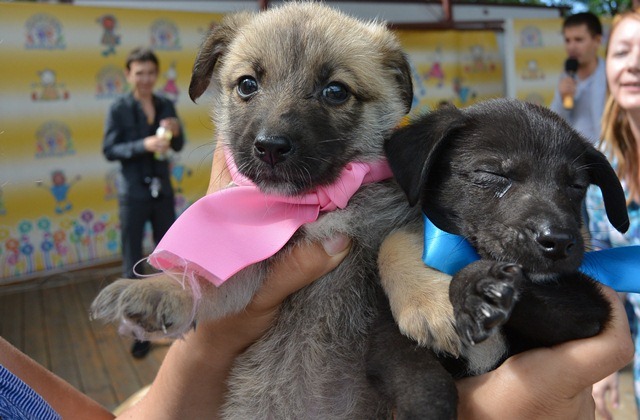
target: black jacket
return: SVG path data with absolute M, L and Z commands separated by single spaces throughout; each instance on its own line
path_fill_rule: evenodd
M 103 154 L 110 161 L 120 160 L 121 169 L 118 181 L 118 194 L 121 199 L 147 200 L 151 198 L 149 187 L 152 177 L 158 177 L 161 182 L 161 195 L 173 197 L 173 192 L 170 180 L 169 160 L 155 160 L 154 154 L 145 150 L 144 145 L 144 137 L 154 135 L 161 119 L 171 117 L 178 117 L 171 101 L 165 98 L 154 95 L 153 98 L 156 114 L 155 120 L 152 125 L 148 124 L 141 105 L 130 93 L 119 98 L 110 106 L 105 123 L 103 142 Z M 184 138 L 181 126 L 181 135 L 173 138 L 171 142 L 171 148 L 176 151 L 180 151 L 184 144 Z

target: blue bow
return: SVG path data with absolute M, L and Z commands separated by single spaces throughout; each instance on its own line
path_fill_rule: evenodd
M 614 289 L 619 292 L 625 292 L 640 293 L 640 246 L 627 246 L 596 251 L 586 252 L 582 264 L 579 269 L 583 273 Z M 424 243 L 423 260 L 426 265 L 448 274 L 453 275 L 467 265 L 481 258 L 472 246 L 461 236 L 450 234 L 439 229 L 423 214 L 424 226 Z

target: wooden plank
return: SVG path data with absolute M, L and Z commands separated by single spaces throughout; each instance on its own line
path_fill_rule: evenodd
M 23 294 L 19 293 L 12 293 L 0 297 L 0 314 L 2 318 L 0 322 L 2 325 L 1 329 L 2 333 L 2 337 L 22 351 L 24 351 L 24 345 L 23 302 Z
M 63 378 L 73 386 L 83 392 L 84 391 L 80 377 L 79 367 L 76 361 L 73 351 L 74 344 L 71 337 L 65 314 L 66 310 L 63 303 L 63 295 L 67 292 L 64 287 L 45 289 L 42 290 L 43 296 L 45 328 L 48 339 L 48 349 L 50 356 L 50 370 L 57 375 Z
M 105 370 L 110 379 L 118 404 L 122 402 L 127 398 L 140 389 L 143 385 L 140 380 L 132 365 L 132 358 L 127 348 L 124 346 L 115 326 L 110 324 L 105 324 L 100 321 L 93 321 L 89 324 L 97 345 L 97 349 L 102 358 Z M 89 313 L 90 304 L 97 294 L 99 282 L 94 281 L 92 282 L 85 282 L 78 286 L 77 290 L 80 294 L 80 299 L 86 312 Z
M 36 361 L 48 369 L 50 369 L 50 356 L 47 350 L 47 331 L 44 324 L 44 310 L 41 290 L 28 290 L 23 293 L 24 301 L 24 352 Z
M 73 346 L 73 352 L 79 367 L 80 378 L 84 393 L 106 407 L 114 408 L 117 403 L 116 397 L 97 345 L 89 324 L 88 313 L 85 309 L 80 299 L 80 295 L 75 284 L 64 287 L 64 292 L 60 295 L 65 308 L 65 316 Z

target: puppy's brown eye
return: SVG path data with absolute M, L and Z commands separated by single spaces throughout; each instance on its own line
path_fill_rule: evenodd
M 258 90 L 258 84 L 256 80 L 252 77 L 248 76 L 243 76 L 239 81 L 237 87 L 237 91 L 240 97 L 246 100 L 253 96 Z
M 345 102 L 349 97 L 349 93 L 346 87 L 340 83 L 336 82 L 332 82 L 323 89 L 322 94 L 323 98 L 331 104 L 337 105 Z

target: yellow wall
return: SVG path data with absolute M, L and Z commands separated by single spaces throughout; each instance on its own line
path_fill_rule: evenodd
M 412 66 L 414 85 L 414 100 L 412 116 L 437 107 L 439 103 L 445 101 L 460 107 L 468 106 L 480 100 L 504 96 L 503 67 L 495 32 L 489 31 L 434 31 L 400 30 L 398 34 Z
M 182 120 L 187 142 L 182 152 L 176 156 L 173 169 L 178 211 L 182 210 L 205 193 L 209 177 L 213 130 L 205 98 L 198 106 L 191 102 L 186 91 L 194 58 L 203 36 L 220 15 L 197 13 L 132 10 L 38 4 L 0 4 L 0 32 L 2 65 L 0 71 L 0 279 L 23 277 L 36 272 L 96 262 L 119 256 L 119 231 L 115 190 L 112 176 L 118 164 L 106 162 L 101 153 L 103 123 L 108 107 L 115 97 L 127 90 L 122 71 L 127 53 L 135 46 L 153 46 L 161 62 L 158 90 L 166 89 L 175 100 L 177 111 Z M 55 173 L 65 176 L 55 198 L 52 188 Z
M 187 145 L 174 161 L 174 185 L 177 191 L 177 208 L 181 211 L 205 193 L 209 176 L 213 134 L 206 97 L 197 106 L 190 101 L 186 92 L 195 55 L 206 31 L 223 16 L 216 14 L 99 8 L 62 5 L 0 3 L 0 180 L 0 283 L 50 270 L 63 269 L 119 257 L 120 248 L 116 197 L 113 176 L 118 164 L 106 162 L 101 153 L 102 131 L 107 108 L 115 97 L 127 90 L 122 71 L 126 54 L 136 45 L 152 46 L 162 62 L 158 88 L 172 86 L 177 89 L 176 106 L 187 136 Z M 503 65 L 499 35 L 491 31 L 433 31 L 399 30 L 398 34 L 411 62 L 415 90 L 412 116 L 434 108 L 444 101 L 463 107 L 488 98 L 505 96 L 505 72 L 513 71 L 517 98 L 549 105 L 565 60 L 560 19 L 513 21 L 514 44 L 513 62 Z M 52 188 L 55 173 L 65 176 L 56 201 Z

